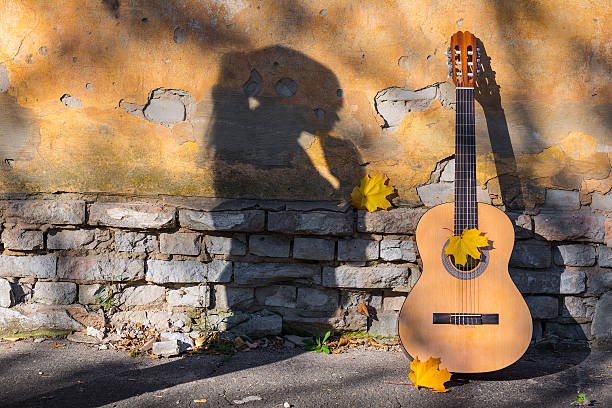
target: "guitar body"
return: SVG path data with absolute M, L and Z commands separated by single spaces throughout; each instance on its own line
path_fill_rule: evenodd
M 532 334 L 532 319 L 526 303 L 508 274 L 508 264 L 514 241 L 514 231 L 511 222 L 503 212 L 492 206 L 478 203 L 478 227 L 492 243 L 481 264 L 486 266 L 479 276 L 469 279 L 457 278 L 447 271 L 448 265 L 444 264 L 444 247 L 453 230 L 454 216 L 453 202 L 434 207 L 424 214 L 417 227 L 416 234 L 417 245 L 422 261 L 422 275 L 406 299 L 401 310 L 398 323 L 401 342 L 407 352 L 413 357 L 424 361 L 430 357 L 437 357 L 441 359 L 440 367 L 453 372 L 472 373 L 498 370 L 511 364 L 521 357 L 529 345 Z M 464 316 L 483 314 L 497 315 L 498 323 L 479 324 L 477 318 L 451 316 L 451 325 L 445 322 L 434 324 L 433 313 L 452 314 L 460 313 Z M 456 270 L 455 275 L 464 276 L 470 272 Z

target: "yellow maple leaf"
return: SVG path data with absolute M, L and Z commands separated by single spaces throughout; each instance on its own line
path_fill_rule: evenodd
M 447 369 L 439 370 L 440 359 L 431 357 L 427 361 L 422 362 L 416 358 L 411 362 L 410 367 L 412 371 L 408 374 L 416 389 L 422 388 L 421 387 L 430 389 L 433 392 L 446 392 L 449 390 L 444 387 L 444 383 L 450 380 L 451 374 Z
M 471 229 L 465 228 L 460 236 L 453 236 L 449 238 L 449 242 L 445 250 L 445 255 L 452 255 L 454 258 L 455 265 L 465 265 L 467 261 L 467 255 L 469 255 L 475 259 L 480 259 L 481 255 L 479 248 L 483 247 L 487 247 L 489 244 L 487 237 L 483 236 L 481 231 L 475 228 Z
M 394 188 L 385 184 L 389 180 L 385 177 L 375 175 L 371 177 L 369 175 L 365 175 L 360 181 L 360 186 L 354 188 L 351 194 L 351 201 L 353 206 L 360 209 L 365 209 L 370 212 L 376 211 L 378 207 L 387 210 L 392 204 L 385 198 L 394 192 Z

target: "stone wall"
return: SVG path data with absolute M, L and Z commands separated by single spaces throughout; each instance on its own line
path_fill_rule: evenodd
M 58 198 L 50 199 L 10 200 L 0 201 L 2 253 L 0 257 L 0 333 L 7 334 L 75 331 L 88 325 L 84 320 L 103 316 L 114 325 L 130 320 L 161 329 L 190 330 L 197 315 L 206 316 L 207 324 L 235 333 L 256 336 L 284 333 L 318 333 L 330 329 L 341 332 L 366 332 L 371 335 L 395 336 L 398 312 L 405 297 L 420 276 L 414 230 L 426 207 L 406 207 L 369 213 L 331 202 L 296 202 L 165 198 L 138 202 L 119 197 L 98 197 L 90 200 Z M 612 297 L 612 247 L 612 219 L 606 218 L 606 206 L 569 208 L 567 203 L 578 202 L 578 194 L 549 189 L 544 207 L 535 212 L 507 212 L 514 223 L 517 241 L 510 262 L 510 274 L 527 301 L 534 319 L 534 342 L 591 344 L 598 347 L 610 347 L 612 340 L 610 316 Z M 357 313 L 357 305 L 362 302 L 369 306 L 372 318 Z M 103 300 L 111 295 L 103 312 Z

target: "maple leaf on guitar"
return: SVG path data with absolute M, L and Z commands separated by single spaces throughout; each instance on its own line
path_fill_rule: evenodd
M 385 184 L 388 180 L 386 177 L 375 175 L 371 177 L 369 175 L 365 175 L 360 181 L 360 186 L 354 188 L 351 194 L 351 202 L 353 206 L 359 209 L 365 209 L 370 212 L 376 211 L 379 208 L 387 210 L 392 204 L 385 198 L 394 192 L 394 188 Z
M 461 234 L 461 236 L 453 236 L 449 238 L 449 242 L 445 250 L 445 255 L 453 255 L 455 264 L 460 265 L 465 265 L 467 261 L 467 255 L 469 255 L 475 259 L 481 259 L 481 253 L 479 248 L 486 247 L 489 245 L 488 239 L 482 235 L 482 232 L 476 228 L 472 229 L 465 228 Z
M 416 389 L 423 388 L 427 388 L 433 392 L 446 392 L 449 390 L 444 387 L 444 383 L 450 380 L 451 374 L 447 369 L 439 370 L 440 359 L 431 357 L 427 361 L 423 362 L 416 358 L 411 362 L 410 367 L 412 371 L 408 374 Z

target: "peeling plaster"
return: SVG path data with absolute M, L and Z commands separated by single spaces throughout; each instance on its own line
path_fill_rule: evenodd
M 83 106 L 81 101 L 79 99 L 68 94 L 64 94 L 60 99 L 60 101 L 70 108 L 80 108 Z
M 153 91 L 150 96 L 148 101 L 145 105 L 141 105 L 121 100 L 118 105 L 128 113 L 133 115 L 164 126 L 172 128 L 177 123 L 190 120 L 196 109 L 196 104 L 189 91 L 160 88 Z

